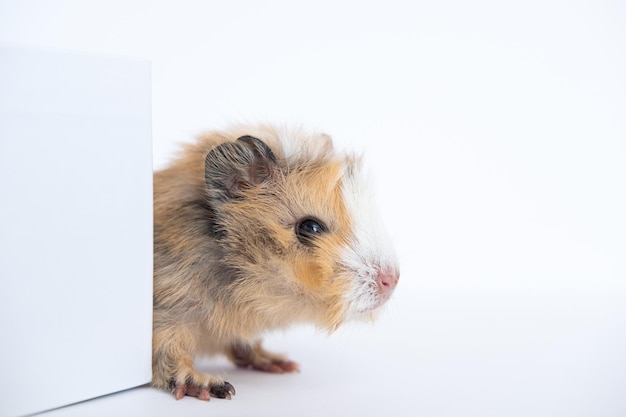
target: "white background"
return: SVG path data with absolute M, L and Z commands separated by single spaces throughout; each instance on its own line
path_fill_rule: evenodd
M 234 369 L 218 359 L 202 366 L 225 375 L 239 391 L 232 401 L 199 402 L 189 398 L 176 402 L 168 395 L 145 388 L 59 410 L 52 415 L 163 415 L 226 415 L 615 416 L 626 416 L 626 102 L 626 5 L 619 1 L 430 2 L 284 1 L 90 1 L 1 1 L 0 6 L 0 42 L 146 58 L 153 62 L 153 127 L 155 168 L 162 167 L 180 142 L 189 140 L 199 131 L 241 121 L 297 122 L 330 133 L 339 143 L 364 151 L 376 173 L 382 209 L 401 257 L 402 278 L 396 293 L 379 321 L 373 325 L 352 324 L 329 337 L 305 328 L 270 337 L 269 344 L 301 361 L 302 373 L 288 376 L 263 375 Z
M 1 416 L 8 417 L 49 409 L 146 383 L 151 378 L 152 290 L 152 175 L 150 95 L 150 63 L 71 54 L 45 53 L 24 48 L 5 48 L 0 45 L 0 292 L 0 368 Z

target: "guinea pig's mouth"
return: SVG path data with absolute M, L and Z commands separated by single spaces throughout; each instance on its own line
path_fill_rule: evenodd
M 383 295 L 379 295 L 377 296 L 375 301 L 370 308 L 369 308 L 364 311 L 370 311 L 378 309 L 384 305 L 391 297 L 390 293 Z
M 374 289 L 374 291 L 371 291 L 368 295 L 364 297 L 365 299 L 360 302 L 356 309 L 357 314 L 362 314 L 372 312 L 381 308 L 391 297 L 391 293 L 387 293 L 381 294 Z

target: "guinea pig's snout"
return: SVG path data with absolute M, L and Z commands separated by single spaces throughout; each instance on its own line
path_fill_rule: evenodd
M 386 269 L 382 269 L 378 271 L 377 280 L 378 290 L 381 296 L 383 296 L 385 299 L 389 297 L 397 285 L 399 278 L 399 274 L 396 270 Z

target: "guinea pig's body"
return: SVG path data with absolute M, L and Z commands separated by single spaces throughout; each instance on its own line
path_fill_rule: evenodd
M 238 365 L 271 372 L 289 372 L 297 370 L 297 364 L 262 349 L 259 338 L 264 331 L 286 327 L 295 323 L 310 323 L 331 331 L 348 319 L 370 315 L 388 299 L 396 285 L 399 273 L 394 254 L 374 208 L 372 194 L 358 158 L 335 152 L 329 136 L 267 126 L 236 128 L 228 132 L 214 132 L 201 137 L 198 142 L 185 148 L 179 158 L 154 176 L 154 296 L 153 385 L 173 392 L 178 399 L 188 394 L 208 401 L 210 396 L 228 398 L 235 392 L 231 384 L 217 377 L 200 373 L 194 369 L 193 361 L 196 354 L 224 354 Z

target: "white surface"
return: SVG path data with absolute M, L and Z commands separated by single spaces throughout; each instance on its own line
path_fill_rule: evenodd
M 10 416 L 36 412 L 140 385 L 150 380 L 150 350 L 152 287 L 152 219 L 150 111 L 150 67 L 148 63 L 98 57 L 52 53 L 26 49 L 0 48 L 0 277 L 3 289 L 0 293 L 0 326 L 3 340 L 0 349 L 0 416 Z
M 241 120 L 297 121 L 327 131 L 337 139 L 365 150 L 378 178 L 383 209 L 401 257 L 402 279 L 388 311 L 375 326 L 352 326 L 329 338 L 299 331 L 289 332 L 275 344 L 302 362 L 303 373 L 281 378 L 224 369 L 239 392 L 231 402 L 198 403 L 189 398 L 179 402 L 146 388 L 80 405 L 95 415 L 299 415 L 550 416 L 626 416 L 626 260 L 626 22 L 623 1 L 406 1 L 366 2 L 321 0 L 316 2 L 250 1 L 209 2 L 188 0 L 179 2 L 111 1 L 94 6 L 92 2 L 3 2 L 0 6 L 0 40 L 143 57 L 153 61 L 153 125 L 156 167 L 162 166 L 180 141 L 190 139 L 197 131 Z M 57 413 L 78 415 L 83 408 L 69 408 Z

